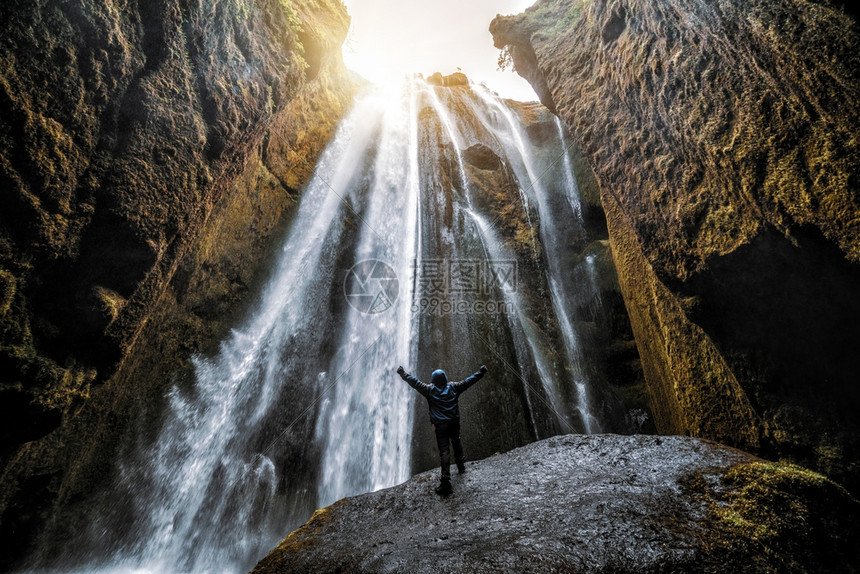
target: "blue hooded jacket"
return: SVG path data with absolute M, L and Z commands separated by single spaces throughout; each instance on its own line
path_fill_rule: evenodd
M 449 382 L 445 371 L 438 369 L 431 374 L 431 384 L 423 383 L 415 377 L 405 372 L 399 376 L 428 400 L 431 423 L 436 424 L 459 421 L 460 416 L 458 402 L 458 396 L 483 377 L 484 372 L 479 371 L 460 382 Z

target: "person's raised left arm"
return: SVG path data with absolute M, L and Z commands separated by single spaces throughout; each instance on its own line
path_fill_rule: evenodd
M 458 394 L 463 392 L 481 379 L 488 371 L 486 366 L 482 365 L 479 370 L 462 381 L 450 384 Z

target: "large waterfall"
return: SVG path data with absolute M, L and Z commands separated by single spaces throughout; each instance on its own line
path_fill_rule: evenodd
M 244 572 L 319 507 L 346 496 L 394 485 L 436 462 L 424 405 L 394 373 L 398 364 L 425 380 L 433 368 L 443 367 L 457 381 L 486 363 L 491 373 L 463 397 L 463 434 L 468 456 L 478 458 L 560 432 L 623 431 L 605 415 L 615 407 L 596 379 L 585 348 L 603 281 L 589 251 L 579 194 L 562 125 L 543 108 L 510 103 L 477 85 L 442 88 L 413 77 L 397 91 L 369 90 L 359 96 L 317 165 L 267 283 L 245 321 L 235 327 L 216 355 L 194 357 L 194 382 L 173 387 L 158 438 L 135 445 L 121 463 L 115 488 L 101 503 L 107 509 L 94 521 L 83 563 L 87 570 L 150 572 Z

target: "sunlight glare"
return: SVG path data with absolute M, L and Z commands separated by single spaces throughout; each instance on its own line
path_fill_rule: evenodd
M 535 0 L 439 0 L 432 2 L 409 0 L 345 0 L 345 4 L 352 20 L 349 34 L 343 48 L 343 56 L 347 67 L 375 84 L 392 87 L 400 84 L 407 75 L 422 74 L 426 77 L 437 71 L 447 75 L 462 70 L 472 81 L 482 82 L 503 96 L 526 101 L 537 99 L 531 86 L 514 72 L 497 70 L 498 49 L 494 47 L 488 27 L 495 14 L 514 14 L 524 11 Z

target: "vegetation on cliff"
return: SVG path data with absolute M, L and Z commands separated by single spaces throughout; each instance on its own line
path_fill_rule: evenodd
M 819 474 L 794 465 L 764 462 L 752 462 L 734 465 L 716 482 L 699 475 L 684 482 L 688 492 L 701 495 L 708 505 L 707 530 L 702 540 L 714 571 L 725 570 L 725 558 L 743 565 L 743 570 L 755 572 L 839 571 L 854 561 L 849 541 L 860 524 L 856 501 L 841 487 Z M 837 500 L 846 501 L 846 508 L 833 502 Z

